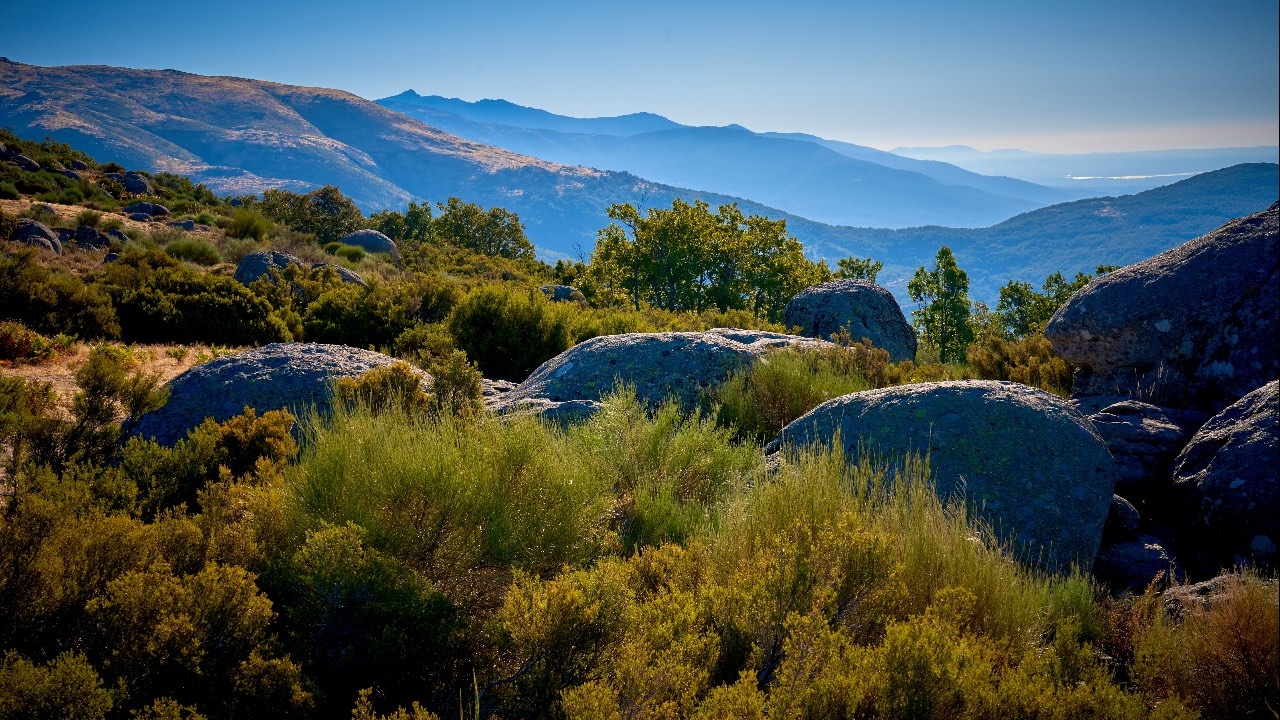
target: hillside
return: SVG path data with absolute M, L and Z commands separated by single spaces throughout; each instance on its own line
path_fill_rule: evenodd
M 559 162 L 629 172 L 657 182 L 744 197 L 808 218 L 828 224 L 899 228 L 930 224 L 966 227 L 984 226 L 1050 203 L 1080 196 L 1007 178 L 989 178 L 941 163 L 914 160 L 846 143 L 834 143 L 810 136 L 755 133 L 741 127 L 693 127 L 674 124 L 647 132 L 641 129 L 666 121 L 655 116 L 579 119 L 492 100 L 474 103 L 407 92 L 377 101 L 382 105 L 468 139 Z

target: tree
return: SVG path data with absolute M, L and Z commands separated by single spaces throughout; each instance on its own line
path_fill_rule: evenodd
M 950 247 L 942 246 L 937 253 L 933 271 L 920 266 L 908 286 L 908 294 L 920 307 L 912 312 L 913 322 L 924 341 L 937 349 L 943 362 L 959 362 L 965 358 L 965 350 L 975 337 L 970 321 L 971 303 L 967 294 L 969 284 L 967 273 L 958 266 Z
M 265 191 L 258 204 L 263 214 L 297 232 L 313 234 L 322 245 L 339 240 L 349 233 L 364 227 L 365 221 L 362 213 L 352 200 L 341 193 L 337 186 L 327 185 L 314 191 L 301 195 L 286 190 L 272 189 Z
M 421 204 L 410 202 L 404 214 L 393 210 L 385 210 L 371 215 L 369 219 L 372 227 L 398 243 L 416 243 L 431 242 L 433 235 L 433 217 L 430 204 L 425 202 Z
M 863 259 L 850 257 L 837 260 L 837 269 L 834 277 L 856 279 L 862 279 L 874 283 L 880 270 L 883 270 L 883 263 L 874 260 L 870 257 Z
M 487 211 L 477 204 L 464 202 L 456 197 L 450 197 L 446 203 L 436 203 L 441 214 L 433 220 L 430 225 L 434 241 L 467 249 L 486 255 L 514 259 L 533 259 L 535 255 L 534 248 L 527 238 L 517 215 L 502 208 L 492 207 Z
M 1051 274 L 1042 285 L 1041 292 L 1036 292 L 1028 282 L 1011 280 L 1000 289 L 997 307 L 993 315 L 996 322 L 1008 339 L 1019 339 L 1042 333 L 1049 320 L 1073 295 L 1096 277 L 1111 272 L 1117 266 L 1099 265 L 1096 269 L 1097 276 L 1079 272 L 1070 282 L 1060 273 Z

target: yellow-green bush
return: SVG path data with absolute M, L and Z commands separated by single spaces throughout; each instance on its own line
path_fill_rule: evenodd
M 968 348 L 967 353 L 968 361 L 981 379 L 1012 381 L 1040 388 L 1064 396 L 1070 392 L 1072 376 L 1071 367 L 1054 353 L 1051 343 L 1044 336 L 1036 335 L 1019 340 L 1007 340 L 994 336 L 988 336 Z

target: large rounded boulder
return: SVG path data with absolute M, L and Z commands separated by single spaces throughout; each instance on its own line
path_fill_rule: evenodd
M 1062 359 L 1077 367 L 1073 395 L 1137 395 L 1167 406 L 1216 412 L 1280 373 L 1280 239 L 1277 203 L 1266 211 L 1245 217 L 1143 262 L 1120 269 L 1092 281 L 1060 308 L 1047 325 L 1046 334 Z
M 804 336 L 826 339 L 845 329 L 854 341 L 866 338 L 874 345 L 889 352 L 891 361 L 914 360 L 917 347 L 917 336 L 892 294 L 884 288 L 869 281 L 853 279 L 838 279 L 811 287 L 796 295 L 787 305 L 784 311 L 784 323 L 789 326 L 799 326 Z
M 370 253 L 383 253 L 390 254 L 395 261 L 399 259 L 397 248 L 393 240 L 381 232 L 370 229 L 363 229 L 351 233 L 343 237 L 338 241 L 344 244 L 361 248 Z
M 732 372 L 745 366 L 769 349 L 791 345 L 818 345 L 813 339 L 768 332 L 717 328 L 703 332 L 631 333 L 592 338 L 547 361 L 513 390 L 503 396 L 497 409 L 501 411 L 533 410 L 548 416 L 561 417 L 561 403 L 571 403 L 568 414 L 577 417 L 589 415 L 592 404 L 613 390 L 621 383 L 634 387 L 637 398 L 656 406 L 671 397 L 687 409 L 694 408 L 700 391 L 724 382 Z
M 1174 462 L 1173 484 L 1187 506 L 1188 517 L 1183 520 L 1204 571 L 1213 572 L 1242 562 L 1272 568 L 1277 565 L 1277 545 L 1280 541 L 1280 455 L 1277 444 L 1280 391 L 1275 380 L 1242 398 L 1209 420 L 1193 437 Z
M 893 387 L 851 394 L 827 401 L 785 427 L 769 449 L 801 447 L 813 443 L 829 445 L 838 438 L 851 458 L 868 453 L 891 464 L 891 476 L 908 453 L 927 454 L 938 495 L 943 498 L 961 498 L 1024 558 L 1061 572 L 1075 563 L 1084 568 L 1092 568 L 1113 497 L 1114 463 L 1103 442 L 1083 415 L 1060 398 L 1043 391 L 1015 383 L 995 381 L 950 381 Z
M 234 277 L 235 280 L 246 286 L 266 275 L 273 269 L 282 271 L 289 266 L 305 267 L 303 261 L 292 255 L 276 251 L 259 251 L 245 255 L 238 264 Z
M 355 377 L 375 368 L 393 364 L 395 359 L 376 352 L 338 345 L 293 343 L 276 343 L 242 353 L 224 357 L 196 366 L 169 382 L 170 398 L 164 407 L 142 416 L 128 430 L 132 433 L 171 446 L 209 417 L 221 422 L 241 413 L 247 405 L 260 413 L 280 409 L 289 409 L 296 414 L 314 407 L 321 412 L 328 410 L 332 382 L 337 379 Z M 430 383 L 430 377 L 421 372 L 425 385 Z
M 61 255 L 62 250 L 62 242 L 59 234 L 40 222 L 29 218 L 19 218 L 17 222 L 17 228 L 13 236 L 14 241 L 31 246 L 52 251 Z

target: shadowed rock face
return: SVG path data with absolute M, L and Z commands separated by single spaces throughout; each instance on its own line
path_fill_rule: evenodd
M 502 397 L 498 410 L 507 412 L 524 410 L 535 411 L 549 417 L 567 415 L 575 418 L 589 416 L 596 402 L 622 382 L 633 386 L 641 401 L 656 405 L 671 397 L 688 410 L 695 405 L 700 390 L 720 384 L 734 371 L 745 366 L 768 349 L 790 345 L 820 345 L 812 339 L 775 333 L 717 328 L 703 332 L 632 333 L 592 338 L 547 361 L 515 389 Z M 560 412 L 559 403 L 574 403 L 564 414 Z
M 802 335 L 825 339 L 845 328 L 854 340 L 869 339 L 872 344 L 889 352 L 891 361 L 896 362 L 915 358 L 918 338 L 889 290 L 867 281 L 852 279 L 839 279 L 813 286 L 796 295 L 787 305 L 784 311 L 784 323 L 789 326 L 800 326 Z
M 1266 211 L 1234 221 L 1206 235 L 1136 265 L 1128 266 L 1095 280 L 1075 294 L 1052 318 L 1045 331 L 1059 356 L 1078 367 L 1073 395 L 1142 395 L 1166 406 L 1217 411 L 1278 375 L 1280 368 L 1280 251 L 1276 204 Z
M 1280 385 L 1273 381 L 1250 393 L 1209 420 L 1192 438 L 1174 461 L 1173 482 L 1187 506 L 1188 517 L 1184 519 L 1200 553 L 1201 570 L 1211 572 L 1243 562 L 1274 568 L 1280 558 L 1277 552 L 1280 536 L 1280 454 L 1277 441 L 1280 409 Z
M 165 406 L 141 417 L 127 430 L 132 434 L 155 439 L 162 444 L 172 445 L 210 416 L 220 423 L 243 412 L 247 405 L 260 413 L 284 408 L 303 413 L 313 406 L 323 413 L 329 408 L 330 383 L 335 379 L 354 377 L 375 368 L 392 364 L 396 360 L 380 353 L 339 345 L 292 343 L 276 343 L 235 355 L 217 359 L 190 369 L 169 382 L 171 397 Z M 430 376 L 420 372 L 426 385 L 430 383 Z
M 1092 567 L 1113 496 L 1114 462 L 1103 442 L 1083 415 L 1055 395 L 1015 383 L 991 381 L 963 381 L 918 384 L 850 394 L 824 403 L 787 426 L 769 448 L 801 446 L 813 442 L 830 444 L 837 434 L 851 458 L 870 451 L 898 467 L 905 453 L 928 453 L 939 496 L 946 498 L 962 494 L 970 506 L 1025 558 L 1062 572 L 1074 562 L 1085 568 Z
M 291 265 L 304 266 L 303 262 L 298 258 L 292 255 L 276 251 L 260 251 L 247 254 L 241 260 L 234 275 L 234 279 L 244 285 L 248 285 L 265 275 L 272 269 L 282 270 Z
M 386 253 L 391 255 L 394 261 L 399 259 L 396 245 L 389 237 L 378 231 L 370 229 L 363 229 L 351 233 L 341 238 L 339 242 L 348 245 L 359 247 L 370 253 Z

